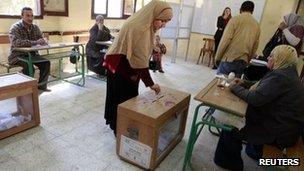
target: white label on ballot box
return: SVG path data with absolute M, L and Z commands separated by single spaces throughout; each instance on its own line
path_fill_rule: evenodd
M 152 148 L 138 141 L 136 141 L 127 137 L 123 135 L 121 135 L 120 146 L 120 155 L 125 158 L 143 167 L 148 169 L 150 165 L 150 161 L 152 152 Z

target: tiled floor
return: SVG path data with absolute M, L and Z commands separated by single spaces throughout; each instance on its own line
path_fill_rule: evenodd
M 106 126 L 103 118 L 106 90 L 106 83 L 89 77 L 86 80 L 86 87 L 80 87 L 64 82 L 58 82 L 54 83 L 50 86 L 51 92 L 41 94 L 39 98 L 40 102 L 41 124 L 40 126 L 8 138 L 0 140 L 0 171 L 13 170 L 78 170 L 119 170 L 123 171 L 128 170 L 140 170 L 140 169 L 119 159 L 115 152 L 115 138 L 111 130 Z M 202 65 L 196 65 L 190 62 L 187 63 L 182 60 L 178 60 L 174 65 L 167 60 L 164 65 L 165 74 L 151 73 L 155 81 L 161 85 L 192 93 L 192 97 L 214 77 L 215 72 L 208 68 Z M 224 170 L 215 166 L 212 160 L 216 144 L 218 138 L 211 135 L 208 131 L 204 130 L 198 141 L 194 150 L 194 154 L 192 160 L 193 165 L 196 170 Z M 183 159 L 191 125 L 194 108 L 198 103 L 192 99 L 186 128 L 186 134 L 181 142 L 158 167 L 157 170 L 164 171 L 172 170 L 177 171 L 181 170 L 183 163 Z M 250 158 L 243 154 L 245 165 L 245 170 L 260 170 Z M 140 91 L 148 91 L 141 82 Z

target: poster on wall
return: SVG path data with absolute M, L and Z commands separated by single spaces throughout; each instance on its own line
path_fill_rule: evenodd
M 45 0 L 43 1 L 44 3 L 44 13 L 45 15 L 58 16 L 68 16 L 68 0 Z

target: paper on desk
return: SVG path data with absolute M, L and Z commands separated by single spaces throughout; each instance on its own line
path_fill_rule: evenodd
M 215 111 L 212 115 L 216 120 L 224 124 L 231 125 L 239 129 L 243 128 L 245 125 L 245 117 L 241 117 L 231 114 L 218 110 L 215 110 Z

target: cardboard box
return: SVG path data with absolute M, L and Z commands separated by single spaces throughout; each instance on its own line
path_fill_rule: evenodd
M 117 127 L 117 154 L 124 160 L 145 169 L 152 170 L 156 168 L 160 163 L 182 139 L 184 134 L 190 99 L 190 94 L 164 87 L 161 87 L 161 92 L 158 96 L 151 90 L 127 101 L 118 106 Z
M 0 115 L 1 113 L 0 122 L 1 129 L 0 134 L 0 139 L 2 139 L 35 126 L 39 126 L 40 122 L 38 94 L 37 81 L 30 77 L 18 73 L 16 74 L 8 74 L 0 76 Z M 10 129 L 5 129 L 6 125 Z M 21 123 L 19 124 L 16 127 L 16 123 Z

